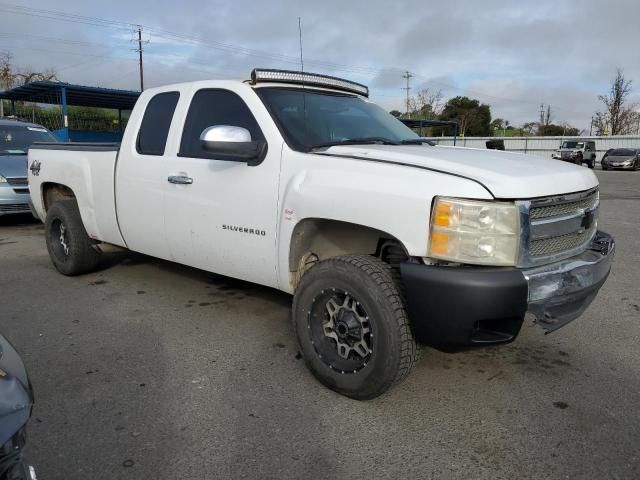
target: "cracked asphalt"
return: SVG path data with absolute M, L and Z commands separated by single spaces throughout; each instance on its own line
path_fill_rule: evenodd
M 602 195 L 600 227 L 616 237 L 617 251 L 612 273 L 591 308 L 579 319 L 547 337 L 529 320 L 513 345 L 448 355 L 426 347 L 411 377 L 383 396 L 370 402 L 358 402 L 336 395 L 315 381 L 298 356 L 288 318 L 290 298 L 283 293 L 136 254 L 117 252 L 107 254 L 101 272 L 70 279 L 55 272 L 46 253 L 42 226 L 27 217 L 0 218 L 0 330 L 23 355 L 35 389 L 36 403 L 29 427 L 28 458 L 37 468 L 40 479 L 199 479 L 230 478 L 283 479 L 289 478 L 586 479 L 640 479 L 640 256 L 640 172 L 598 172 Z

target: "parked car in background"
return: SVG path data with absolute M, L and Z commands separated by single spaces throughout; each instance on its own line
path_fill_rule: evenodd
M 603 157 L 601 163 L 603 170 L 615 169 L 636 170 L 640 169 L 640 149 L 617 148 L 619 149 L 612 149 L 607 151 Z
M 486 148 L 488 149 L 505 151 L 505 147 L 504 140 L 500 139 L 493 139 L 495 140 L 490 140 L 486 141 Z
M 588 167 L 593 169 L 595 167 L 596 155 L 596 150 L 595 141 L 589 140 L 581 140 L 567 140 L 563 141 L 559 149 L 552 153 L 552 158 L 574 163 L 578 165 L 582 165 L 582 163 L 587 163 Z
M 29 191 L 27 177 L 27 153 L 30 145 L 37 141 L 45 141 L 49 142 L 56 141 L 55 137 L 43 126 L 11 119 L 0 119 L 0 216 L 10 214 L 27 213 L 31 212 Z

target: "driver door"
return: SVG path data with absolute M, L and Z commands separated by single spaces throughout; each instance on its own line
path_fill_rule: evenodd
M 165 235 L 174 261 L 209 271 L 270 286 L 277 286 L 276 271 L 276 233 L 280 148 L 270 144 L 263 162 L 256 166 L 249 166 L 245 161 L 234 161 L 217 157 L 204 149 L 200 138 L 203 131 L 212 126 L 228 125 L 247 129 L 253 140 L 264 140 L 264 136 L 257 122 L 244 101 L 237 93 L 224 89 L 201 89 L 195 92 L 186 110 L 183 132 L 176 151 L 166 158 L 164 190 Z

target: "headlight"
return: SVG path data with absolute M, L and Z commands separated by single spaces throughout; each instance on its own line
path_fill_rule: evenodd
M 519 213 L 515 203 L 492 201 L 480 201 L 437 197 L 434 203 L 430 224 L 429 257 L 461 263 L 503 266 L 512 266 L 516 264 L 519 244 Z
M 6 178 L 0 175 L 0 183 L 7 183 L 7 182 Z

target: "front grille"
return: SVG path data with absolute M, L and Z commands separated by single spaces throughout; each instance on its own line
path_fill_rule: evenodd
M 541 265 L 572 256 L 579 253 L 587 247 L 597 230 L 597 223 L 599 204 L 599 194 L 597 188 L 590 191 L 556 197 L 551 197 L 519 202 L 523 213 L 523 237 L 519 265 L 524 266 Z
M 576 249 L 590 240 L 595 232 L 595 228 L 581 232 L 577 232 L 539 240 L 531 240 L 529 250 L 530 255 L 535 257 L 555 255 L 564 252 Z
M 19 204 L 0 204 L 0 213 L 11 213 L 29 211 L 30 209 L 29 205 L 26 203 L 23 203 Z
M 25 177 L 15 177 L 11 178 L 7 178 L 7 183 L 11 186 L 18 186 L 16 187 L 24 186 L 28 186 L 28 179 Z
M 574 215 L 579 210 L 590 210 L 596 207 L 598 202 L 598 198 L 597 191 L 591 191 L 587 197 L 577 200 L 537 207 L 531 207 L 529 215 L 531 219 L 539 219 L 560 216 Z

